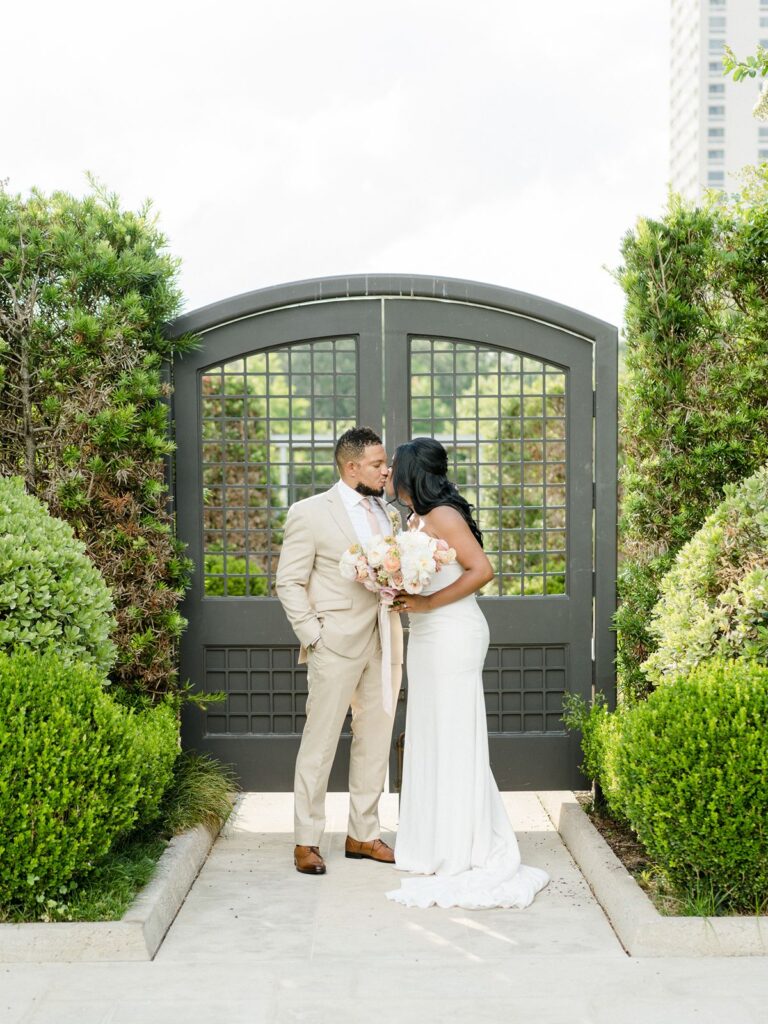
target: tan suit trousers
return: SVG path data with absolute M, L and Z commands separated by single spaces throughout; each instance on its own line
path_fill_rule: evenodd
M 348 833 L 352 838 L 365 842 L 379 837 L 378 803 L 384 787 L 394 718 L 383 710 L 381 694 L 381 648 L 378 628 L 374 628 L 368 643 L 359 656 L 352 658 L 343 657 L 321 644 L 318 649 L 308 651 L 308 692 L 306 719 L 295 769 L 295 842 L 301 845 L 318 845 L 325 829 L 325 800 L 330 772 L 344 721 L 350 706 L 352 710 L 352 734 L 349 775 L 350 807 Z M 392 664 L 393 705 L 400 689 L 402 666 Z

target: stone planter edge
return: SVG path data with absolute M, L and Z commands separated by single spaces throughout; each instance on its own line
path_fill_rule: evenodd
M 120 920 L 95 922 L 52 922 L 0 923 L 0 963 L 88 962 L 143 961 L 152 960 L 206 859 L 217 835 L 202 824 L 172 838 L 159 859 L 152 879 L 139 893 Z
M 659 913 L 649 898 L 606 843 L 570 791 L 546 791 L 538 793 L 539 799 L 604 911 L 627 953 L 634 957 L 768 956 L 768 916 L 718 918 L 666 916 Z

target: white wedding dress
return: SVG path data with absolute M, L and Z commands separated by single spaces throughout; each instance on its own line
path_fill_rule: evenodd
M 545 870 L 521 864 L 518 844 L 490 767 L 482 670 L 489 642 L 489 626 L 473 594 L 424 614 L 411 614 L 407 659 L 408 695 L 400 818 L 395 851 L 395 868 L 425 876 L 404 879 L 400 888 L 386 893 L 388 899 L 410 906 L 479 909 L 497 907 L 527 907 L 550 879 Z M 454 583 L 465 570 L 455 562 L 438 572 L 423 593 L 430 593 Z

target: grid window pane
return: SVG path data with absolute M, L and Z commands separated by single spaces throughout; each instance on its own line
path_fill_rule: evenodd
M 470 342 L 412 337 L 410 344 L 411 404 L 411 435 L 436 437 L 447 448 L 450 476 L 474 508 L 483 535 L 485 548 L 497 576 L 483 591 L 488 595 L 545 595 L 566 593 L 567 443 L 567 374 L 560 368 L 520 354 Z
M 255 353 L 206 370 L 200 377 L 201 439 L 203 458 L 203 497 L 204 592 L 206 597 L 262 597 L 274 594 L 274 578 L 286 515 L 291 503 L 327 488 L 334 482 L 333 453 L 335 438 L 357 418 L 357 341 L 353 336 L 298 343 Z

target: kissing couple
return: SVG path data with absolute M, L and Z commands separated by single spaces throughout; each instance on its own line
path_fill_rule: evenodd
M 482 672 L 489 641 L 489 627 L 474 595 L 494 576 L 472 508 L 448 478 L 447 453 L 433 438 L 416 438 L 396 448 L 390 470 L 381 438 L 367 426 L 346 430 L 335 444 L 335 459 L 340 479 L 327 491 L 295 503 L 288 512 L 276 580 L 277 594 L 301 646 L 299 662 L 307 662 L 308 688 L 306 719 L 294 772 L 295 868 L 302 874 L 323 875 L 327 868 L 319 850 L 325 827 L 325 793 L 342 726 L 351 706 L 352 724 L 349 777 L 349 819 L 345 857 L 374 860 L 410 874 L 386 897 L 408 906 L 477 909 L 528 906 L 550 878 L 543 869 L 522 864 L 517 841 L 490 768 Z M 401 529 L 400 514 L 385 505 L 384 494 L 409 508 L 408 527 L 445 542 L 456 551 L 456 561 L 443 566 L 419 594 L 403 594 L 389 613 L 391 671 L 383 675 L 378 595 L 339 574 L 339 561 L 351 544 L 367 544 L 375 535 L 391 535 Z M 380 837 L 378 807 L 385 780 L 403 657 L 403 633 L 399 614 L 409 613 L 408 698 L 399 825 L 394 852 Z M 392 700 L 382 700 L 382 678 L 391 680 Z

